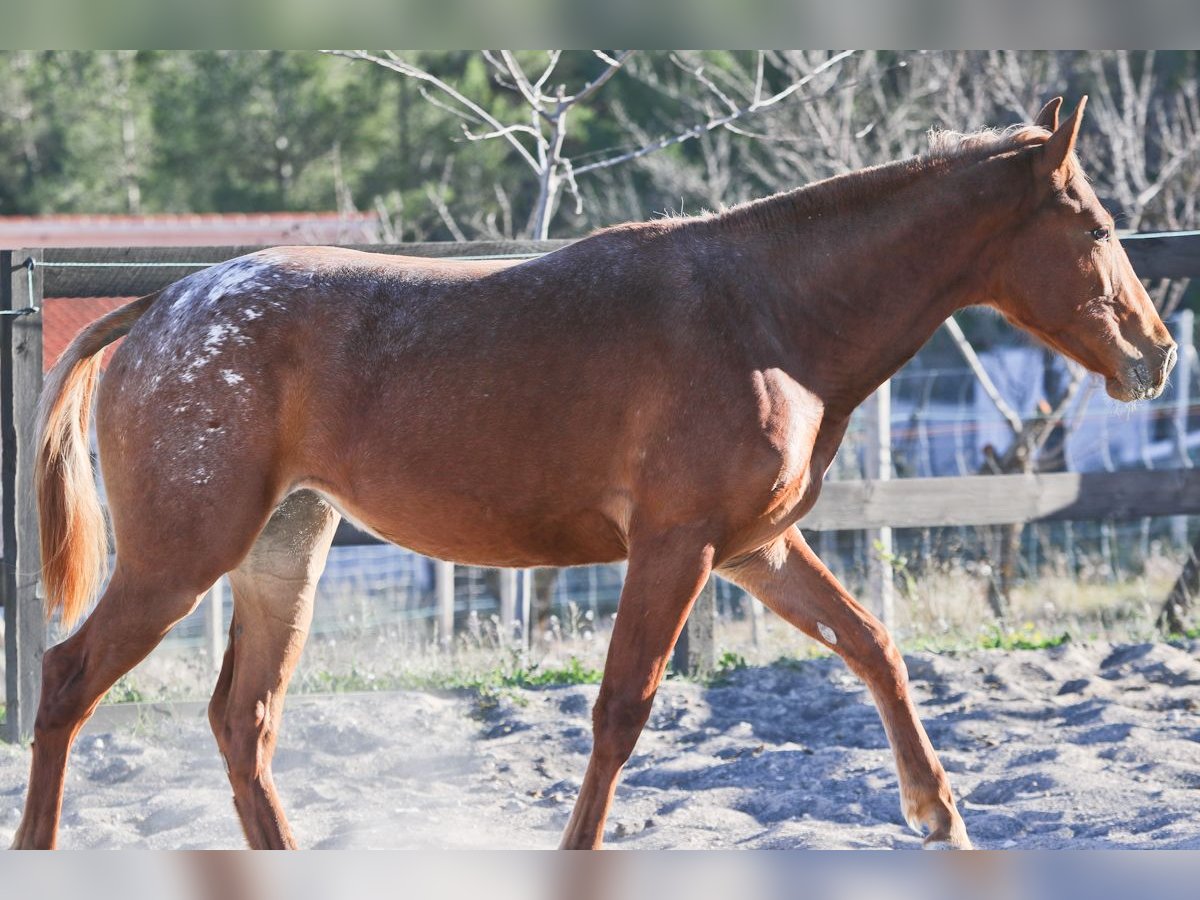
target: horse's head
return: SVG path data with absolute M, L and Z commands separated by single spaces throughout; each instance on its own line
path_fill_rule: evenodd
M 1105 379 L 1108 394 L 1118 400 L 1129 401 L 1160 396 L 1176 359 L 1177 349 L 1115 235 L 1114 223 L 1083 174 L 1073 151 L 1087 97 L 1061 127 L 1058 120 L 1061 97 L 1048 103 L 1035 123 L 1050 133 L 1048 138 L 1030 151 L 1032 166 L 1031 211 L 1023 218 L 995 274 L 990 302 L 1013 322 Z

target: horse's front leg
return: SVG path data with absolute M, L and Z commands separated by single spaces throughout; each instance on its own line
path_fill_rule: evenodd
M 926 845 L 944 845 L 969 850 L 970 842 L 954 801 L 946 774 L 919 720 L 908 691 L 907 673 L 902 657 L 882 624 L 854 600 L 812 551 L 798 530 L 792 527 L 774 543 L 721 573 L 739 584 L 785 620 L 838 653 L 867 686 L 874 697 L 897 762 L 905 820 L 916 830 L 927 829 Z
M 693 529 L 676 529 L 632 535 L 627 571 L 598 698 L 593 711 L 594 742 L 591 758 L 571 817 L 561 842 L 562 849 L 598 849 L 603 843 L 603 830 L 621 769 L 627 761 L 646 722 L 672 650 L 688 614 L 711 569 L 712 549 Z

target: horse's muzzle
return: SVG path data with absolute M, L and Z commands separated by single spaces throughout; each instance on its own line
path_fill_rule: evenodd
M 1115 399 L 1127 402 L 1158 398 L 1164 392 L 1170 374 L 1176 364 L 1178 356 L 1177 346 L 1173 341 L 1136 360 L 1131 360 L 1116 377 L 1107 379 L 1106 387 L 1108 394 Z

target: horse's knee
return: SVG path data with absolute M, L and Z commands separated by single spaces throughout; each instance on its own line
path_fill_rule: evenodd
M 848 665 L 868 684 L 884 686 L 900 691 L 905 689 L 908 681 L 907 670 L 900 650 L 885 627 L 877 621 L 863 622 L 861 633 L 852 641 L 847 641 L 843 648 L 839 648 Z
M 648 718 L 652 702 L 638 696 L 615 693 L 610 694 L 602 691 L 593 709 L 594 756 L 605 763 L 619 767 L 624 765 L 632 753 L 641 732 Z

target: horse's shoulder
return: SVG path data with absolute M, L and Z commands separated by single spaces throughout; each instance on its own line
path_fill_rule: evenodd
M 803 476 L 807 470 L 812 453 L 813 445 L 820 428 L 823 410 L 821 403 L 812 393 L 779 368 L 756 369 L 752 380 L 757 416 L 757 441 L 764 453 L 771 458 L 776 469 L 775 480 L 777 484 L 783 485 Z

